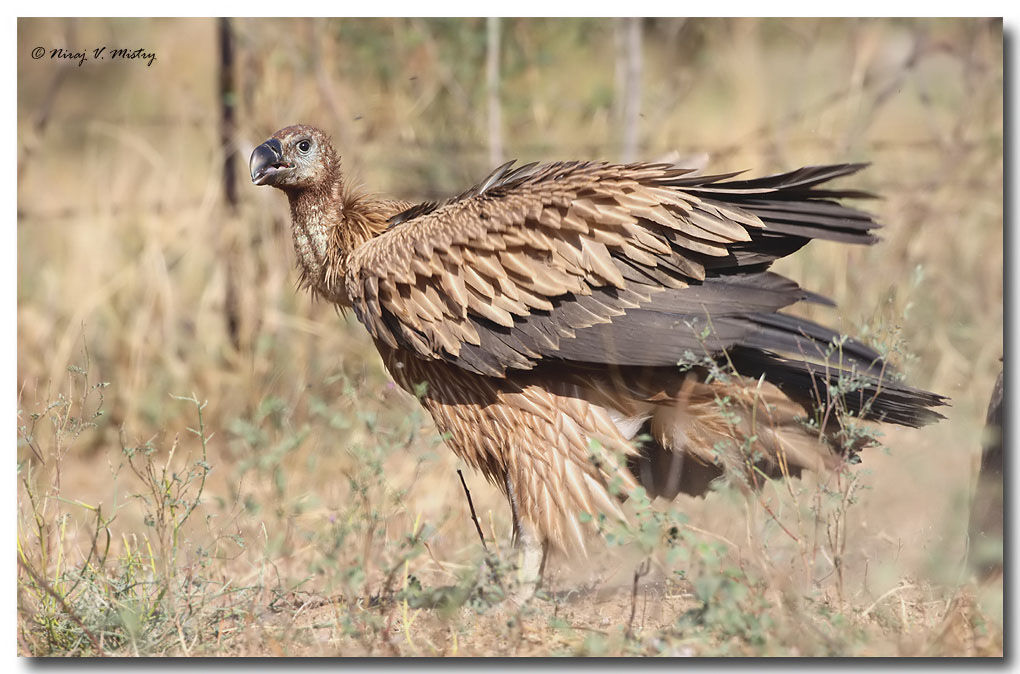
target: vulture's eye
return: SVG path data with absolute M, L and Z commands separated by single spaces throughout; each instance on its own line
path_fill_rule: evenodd
M 302 153 L 306 153 L 310 151 L 312 145 L 309 140 L 305 139 L 305 140 L 300 141 L 297 145 L 298 150 Z

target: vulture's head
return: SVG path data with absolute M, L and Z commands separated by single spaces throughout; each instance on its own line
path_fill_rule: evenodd
M 304 125 L 297 125 L 280 129 L 253 151 L 249 164 L 251 178 L 254 184 L 275 186 L 285 191 L 294 191 L 322 186 L 335 179 L 339 170 L 339 160 L 332 146 L 329 136 L 317 128 Z

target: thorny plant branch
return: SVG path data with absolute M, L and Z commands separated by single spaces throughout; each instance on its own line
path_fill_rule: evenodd
M 492 559 L 479 522 L 476 513 L 471 495 L 461 470 L 457 469 L 458 474 L 469 506 L 471 517 L 474 523 L 485 553 L 485 561 L 494 580 L 502 587 L 501 577 L 498 569 Z

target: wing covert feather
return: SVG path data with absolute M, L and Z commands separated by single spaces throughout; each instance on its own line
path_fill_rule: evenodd
M 735 175 L 697 176 L 668 165 L 584 163 L 574 162 L 511 169 L 505 164 L 479 185 L 447 203 L 421 205 L 394 217 L 388 230 L 350 253 L 345 283 L 356 315 L 375 338 L 393 347 L 408 348 L 423 359 L 445 359 L 477 373 L 503 377 L 508 368 L 527 369 L 546 357 L 560 357 L 558 350 L 585 329 L 651 314 L 631 310 L 706 283 L 710 275 L 761 271 L 775 258 L 793 251 L 814 236 L 868 242 L 875 224 L 867 214 L 840 206 L 829 189 L 821 200 L 814 198 L 816 185 L 859 170 L 859 165 L 816 167 L 760 179 L 726 182 Z M 640 344 L 640 324 L 627 325 L 628 343 Z M 777 307 L 803 298 L 805 294 L 787 290 Z M 561 351 L 572 359 L 585 357 L 573 348 Z M 600 356 L 596 348 L 590 356 L 595 363 Z

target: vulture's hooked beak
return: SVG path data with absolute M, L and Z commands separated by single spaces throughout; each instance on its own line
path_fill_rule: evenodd
M 292 168 L 291 164 L 287 163 L 282 156 L 282 147 L 279 139 L 273 138 L 255 148 L 250 158 L 249 166 L 252 182 L 257 185 L 267 184 L 274 175 L 282 171 Z

